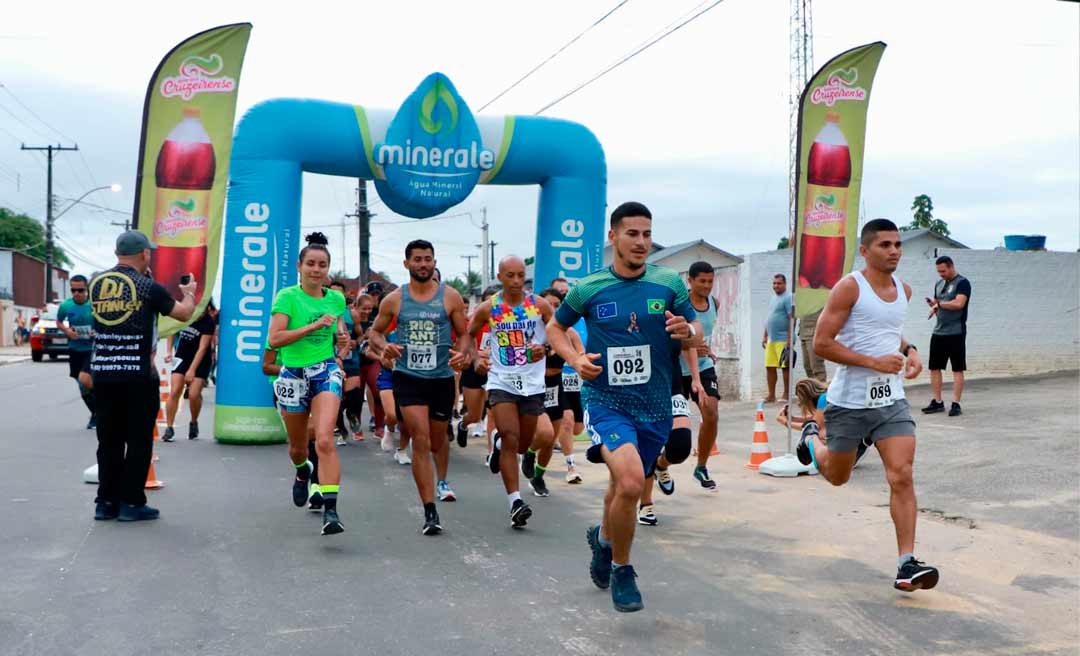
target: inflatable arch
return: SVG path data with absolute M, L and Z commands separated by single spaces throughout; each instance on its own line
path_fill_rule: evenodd
M 237 128 L 231 157 L 224 250 L 215 435 L 219 441 L 242 443 L 281 442 L 285 434 L 261 365 L 274 293 L 297 281 L 296 263 L 303 238 L 300 229 L 302 172 L 372 179 L 381 199 L 392 211 L 414 218 L 432 217 L 465 200 L 476 184 L 540 185 L 540 197 L 536 222 L 535 279 L 540 285 L 558 275 L 574 280 L 602 266 L 606 180 L 606 167 L 602 148 L 593 134 L 582 125 L 566 121 L 528 116 L 474 117 L 449 80 L 438 72 L 428 76 L 396 113 L 316 100 L 276 99 L 257 104 L 247 112 Z

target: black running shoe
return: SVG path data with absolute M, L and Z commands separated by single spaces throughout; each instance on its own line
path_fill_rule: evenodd
M 714 480 L 712 480 L 708 472 L 707 467 L 697 466 L 693 471 L 693 475 L 696 480 L 698 480 L 702 488 L 708 491 L 714 491 L 717 486 Z
M 87 430 L 91 430 L 96 429 L 97 424 L 96 415 L 91 415 L 86 427 Z
M 128 504 L 120 504 L 117 517 L 118 521 L 123 522 L 151 520 L 158 519 L 160 514 L 158 510 L 147 505 L 137 506 L 132 506 Z
M 198 439 L 199 435 L 199 428 L 197 422 L 190 422 L 189 427 L 188 439 L 191 440 Z
M 667 469 L 661 469 L 658 465 L 655 469 L 656 482 L 659 488 L 665 495 L 670 495 L 674 493 L 675 489 L 675 484 L 673 479 Z
M 105 501 L 96 503 L 95 510 L 94 519 L 98 521 L 112 520 L 117 518 L 119 511 L 117 504 Z
M 299 476 L 295 477 L 292 489 L 292 496 L 294 504 L 298 507 L 303 507 L 307 502 L 309 495 L 309 487 L 311 472 L 313 468 L 310 462 L 307 465 L 309 472 L 308 478 L 302 479 Z
M 795 451 L 798 461 L 805 466 L 809 466 L 813 464 L 813 460 L 811 453 L 810 441 L 816 432 L 807 431 L 804 426 L 804 430 L 796 444 Z
M 489 468 L 492 474 L 498 474 L 500 471 L 500 445 L 501 439 L 497 431 L 492 432 L 492 439 L 493 449 L 489 459 Z
M 929 590 L 937 585 L 939 578 L 939 572 L 935 567 L 929 566 L 920 561 L 913 559 L 908 559 L 898 571 L 893 585 L 896 589 L 907 592 L 918 590 Z
M 468 431 L 468 427 L 463 421 L 458 424 L 456 435 L 456 440 L 459 447 L 464 448 L 467 446 Z
M 316 489 L 312 491 L 308 501 L 308 509 L 314 512 L 318 512 L 324 509 L 324 498 L 319 490 Z
M 547 497 L 551 495 L 542 476 L 531 478 L 529 482 L 535 496 L 542 497 Z
M 931 400 L 928 406 L 922 408 L 922 413 L 927 414 L 932 414 L 942 412 L 945 410 L 944 402 L 935 400 Z
M 342 533 L 344 528 L 335 509 L 325 509 L 323 515 L 323 520 L 322 535 L 332 535 Z
M 535 475 L 536 453 L 527 451 L 523 456 L 521 464 L 521 470 L 527 479 L 532 479 Z
M 432 510 L 430 511 L 425 511 L 425 522 L 421 530 L 421 534 L 428 536 L 440 534 L 443 529 L 440 524 L 440 519 L 436 510 Z
M 167 427 L 162 435 L 162 441 L 166 442 L 170 442 L 174 441 L 175 432 L 172 427 Z
M 511 527 L 517 529 L 524 528 L 532 514 L 531 508 L 521 499 L 516 499 L 513 504 L 510 513 Z
M 959 403 L 953 402 L 948 413 L 948 417 L 953 417 L 961 415 L 962 413 L 961 407 Z
M 593 583 L 600 589 L 606 589 L 610 586 L 612 565 L 612 551 L 610 547 L 601 545 L 600 540 L 600 525 L 595 525 L 587 529 L 586 535 L 588 544 L 592 552 L 592 556 L 589 568 L 590 577 Z
M 642 610 L 644 606 L 642 598 L 635 581 L 637 577 L 636 573 L 631 565 L 623 565 L 612 570 L 611 579 L 612 598 L 615 609 L 620 612 L 634 612 Z
M 867 451 L 869 447 L 864 438 L 859 444 L 857 448 L 857 452 L 855 462 L 853 466 L 858 464 Z

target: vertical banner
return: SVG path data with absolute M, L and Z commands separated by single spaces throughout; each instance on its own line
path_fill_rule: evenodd
M 178 300 L 182 297 L 178 288 L 183 275 L 191 274 L 197 282 L 197 308 L 193 318 L 198 318 L 206 308 L 217 272 L 238 85 L 251 27 L 249 22 L 218 27 L 196 34 L 174 47 L 162 60 L 151 79 L 145 99 L 136 184 L 134 225 L 157 245 L 151 262 L 152 276 Z M 160 336 L 167 337 L 186 325 L 165 316 L 159 324 Z
M 861 187 L 867 114 L 871 88 L 877 68 L 886 46 L 883 42 L 874 42 L 845 52 L 833 58 L 814 75 L 800 98 L 794 273 L 796 317 L 804 317 L 822 309 L 830 290 L 852 268 L 858 243 L 858 212 Z

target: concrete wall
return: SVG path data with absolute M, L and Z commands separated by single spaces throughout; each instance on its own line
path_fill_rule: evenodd
M 1020 252 L 935 248 L 933 239 L 907 245 L 897 273 L 913 292 L 903 335 L 919 348 L 925 364 L 929 354 L 929 341 L 935 321 L 926 319 L 928 311 L 923 298 L 932 295 L 934 281 L 938 279 L 933 260 L 939 255 L 948 255 L 954 259 L 958 272 L 968 278 L 973 286 L 969 310 L 967 346 L 969 377 L 1020 375 L 1080 368 L 1080 254 L 1064 252 Z M 729 373 L 738 377 L 738 396 L 744 399 L 763 398 L 766 392 L 763 353 L 760 344 L 767 308 L 772 295 L 771 280 L 774 273 L 783 272 L 790 278 L 792 250 L 750 254 L 739 268 L 740 297 L 739 301 L 740 356 L 736 370 Z M 796 379 L 805 375 L 800 356 L 795 372 Z M 856 258 L 855 269 L 863 267 L 861 258 Z M 929 382 L 926 372 L 917 382 Z M 830 379 L 835 366 L 828 364 Z

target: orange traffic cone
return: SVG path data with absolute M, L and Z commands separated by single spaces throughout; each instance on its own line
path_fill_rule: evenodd
M 763 404 L 758 402 L 756 413 L 754 428 L 752 448 L 749 461 L 745 466 L 750 469 L 757 470 L 759 465 L 772 457 L 765 425 L 764 417 Z
M 156 474 L 153 463 L 157 458 L 156 454 L 152 454 L 151 462 L 148 471 L 146 482 L 144 486 L 145 489 L 159 489 L 165 486 L 162 481 L 156 479 Z M 153 436 L 154 440 L 158 440 L 158 431 L 156 423 L 153 430 Z
M 159 425 L 165 425 L 166 421 L 166 405 L 169 399 L 170 391 L 170 378 L 168 370 L 163 367 L 159 381 L 159 410 L 156 421 Z M 156 432 L 155 439 L 158 439 Z

